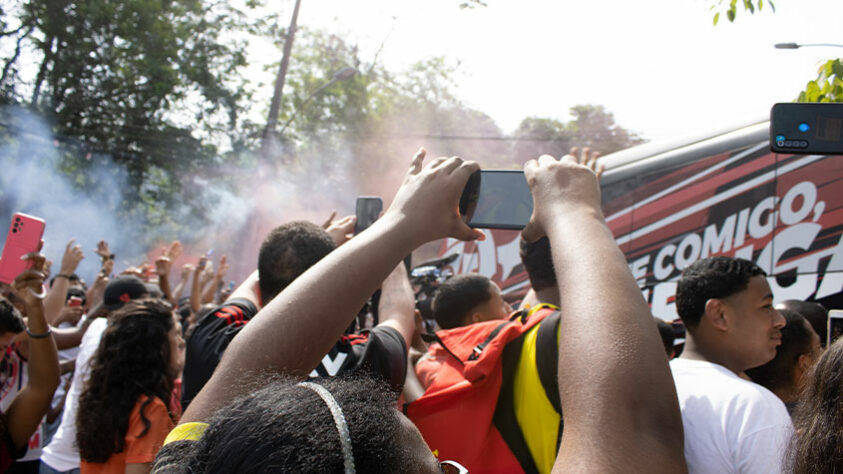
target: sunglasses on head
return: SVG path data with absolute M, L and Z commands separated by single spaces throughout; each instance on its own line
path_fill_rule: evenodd
M 440 469 L 443 474 L 468 474 L 469 471 L 465 467 L 454 461 L 443 461 L 439 463 Z

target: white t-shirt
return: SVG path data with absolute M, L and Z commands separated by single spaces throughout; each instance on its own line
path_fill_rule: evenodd
M 769 474 L 781 472 L 783 459 L 793 430 L 792 421 L 782 401 L 766 388 L 741 378 L 723 366 L 705 361 L 674 359 L 670 364 L 677 390 L 684 428 L 684 452 L 690 474 L 760 473 Z
M 103 318 L 98 318 L 92 322 L 83 336 L 76 359 L 75 369 L 65 404 L 64 412 L 61 423 L 49 444 L 42 449 L 41 462 L 58 471 L 66 471 L 80 467 L 80 459 L 78 450 L 76 446 L 76 417 L 79 398 L 90 371 L 89 362 L 99 345 L 103 333 L 107 326 L 107 320 Z

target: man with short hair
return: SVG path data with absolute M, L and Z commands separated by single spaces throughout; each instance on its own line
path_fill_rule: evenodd
M 747 375 L 755 382 L 767 388 L 782 400 L 791 414 L 808 379 L 808 373 L 821 354 L 822 350 L 819 337 L 809 322 L 797 312 L 785 309 L 778 310 L 786 320 L 786 326 L 781 330 L 782 336 L 782 343 L 777 349 L 776 357 L 764 365 L 746 371 Z
M 183 378 L 182 409 L 186 410 L 192 400 L 211 376 L 228 345 L 239 332 L 257 313 L 298 276 L 333 250 L 335 245 L 328 234 L 321 228 L 309 222 L 295 221 L 274 228 L 262 242 L 258 257 L 257 268 L 231 295 L 225 302 L 196 324 L 186 342 L 186 354 Z
M 324 229 L 310 222 L 298 221 L 287 223 L 271 231 L 262 244 L 259 252 L 258 269 L 238 288 L 234 291 L 226 302 L 197 323 L 187 342 L 186 361 L 183 376 L 182 408 L 186 410 L 192 400 L 211 377 L 223 354 L 232 340 L 257 313 L 303 273 L 335 249 L 353 227 L 353 219 L 342 219 L 339 233 L 343 238 L 338 242 L 332 238 L 332 228 Z M 397 300 L 406 300 L 409 291 L 409 300 L 412 307 L 412 291 L 402 266 L 399 273 L 397 268 L 385 284 L 385 294 L 398 293 L 398 298 L 381 298 L 381 323 L 371 330 L 358 333 L 347 332 L 324 357 L 322 362 L 311 372 L 311 377 L 340 375 L 363 368 L 371 375 L 383 378 L 399 391 L 405 378 L 407 349 L 414 330 L 412 309 L 395 311 L 388 307 Z
M 474 273 L 457 275 L 442 283 L 437 290 L 433 300 L 433 315 L 439 326 L 443 329 L 449 329 L 479 322 L 507 318 L 512 309 L 503 299 L 498 285 L 485 276 Z
M 678 282 L 676 296 L 677 311 L 686 328 L 686 339 L 683 354 L 670 362 L 682 414 L 685 438 L 684 452 L 690 473 L 773 473 L 781 471 L 783 458 L 793 427 L 784 404 L 766 388 L 743 379 L 739 375 L 748 369 L 764 364 L 774 358 L 785 320 L 773 307 L 773 296 L 764 271 L 748 260 L 726 257 L 712 257 L 695 262 L 684 270 Z

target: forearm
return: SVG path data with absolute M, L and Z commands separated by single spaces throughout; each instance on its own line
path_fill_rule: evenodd
M 407 349 L 411 346 L 415 330 L 414 313 L 414 294 L 402 261 L 383 282 L 381 289 L 381 295 L 378 307 L 378 313 L 380 320 L 380 325 L 387 325 L 397 330 L 403 336 Z
M 56 344 L 52 335 L 39 338 L 28 337 L 28 385 L 32 391 L 46 397 L 49 401 L 59 382 L 60 373 L 58 356 Z M 50 328 L 43 314 L 43 307 L 27 307 L 28 323 L 28 329 L 30 333 L 37 335 L 46 333 Z
M 561 446 L 560 457 L 568 460 L 582 454 L 589 440 L 602 439 L 609 443 L 630 444 L 630 433 L 636 433 L 634 443 L 644 453 L 664 449 L 666 465 L 673 461 L 681 465 L 682 445 L 682 425 L 673 381 L 649 310 L 629 270 L 624 257 L 617 246 L 599 211 L 587 209 L 573 209 L 556 215 L 547 231 L 551 244 L 561 299 L 561 320 L 559 348 L 559 377 L 566 432 L 574 436 Z M 630 462 L 628 449 L 605 458 L 607 462 Z M 633 461 L 648 460 L 646 454 Z M 605 431 L 605 426 L 612 426 L 613 430 Z
M 80 327 L 57 328 L 52 328 L 53 337 L 58 350 L 63 350 L 75 347 L 79 345 L 90 323 L 87 318 L 84 323 Z
M 201 294 L 200 283 L 200 272 L 198 271 L 194 273 L 192 283 L 190 297 L 190 304 L 191 308 L 194 313 L 198 312 L 200 305 Z
M 177 284 L 172 292 L 173 304 L 176 305 L 181 298 L 187 278 L 181 278 Z
M 53 285 L 49 290 L 44 300 L 44 310 L 47 322 L 51 324 L 57 324 L 57 319 L 61 311 L 65 304 L 67 297 L 67 291 L 69 287 L 69 279 L 65 276 L 70 274 L 60 273 L 54 276 Z
M 230 344 L 212 377 L 189 407 L 183 418 L 182 422 L 203 420 L 248 389 L 233 374 L 256 373 L 271 367 L 281 374 L 302 377 L 306 376 L 330 349 L 368 298 L 400 260 L 415 247 L 410 236 L 401 234 L 401 226 L 381 219 L 368 230 L 334 251 L 304 273 L 271 301 L 251 320 Z
M 168 275 L 166 274 L 159 274 L 158 279 L 158 284 L 163 294 L 165 300 L 170 302 L 174 307 L 176 303 L 173 298 L 170 287 Z
M 219 288 L 221 283 L 221 279 L 215 276 L 209 285 L 206 286 L 202 295 L 201 304 L 207 304 L 213 302 L 214 296 Z

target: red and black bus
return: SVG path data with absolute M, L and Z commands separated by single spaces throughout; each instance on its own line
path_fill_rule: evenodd
M 789 299 L 816 300 L 831 308 L 843 308 L 843 164 L 843 157 L 827 155 L 792 155 L 771 153 L 769 145 L 769 122 L 764 121 L 728 131 L 710 134 L 678 143 L 646 144 L 609 155 L 601 159 L 607 170 L 601 180 L 604 215 L 654 315 L 666 320 L 676 319 L 674 300 L 676 281 L 682 269 L 699 258 L 717 255 L 736 256 L 753 260 L 767 272 L 776 302 Z M 504 293 L 516 297 L 524 293 L 529 284 L 519 258 L 518 231 L 487 230 L 487 241 L 466 243 L 450 239 L 441 244 L 440 255 L 460 252 L 460 258 L 452 264 L 456 273 L 477 272 L 490 277 L 500 285 Z

